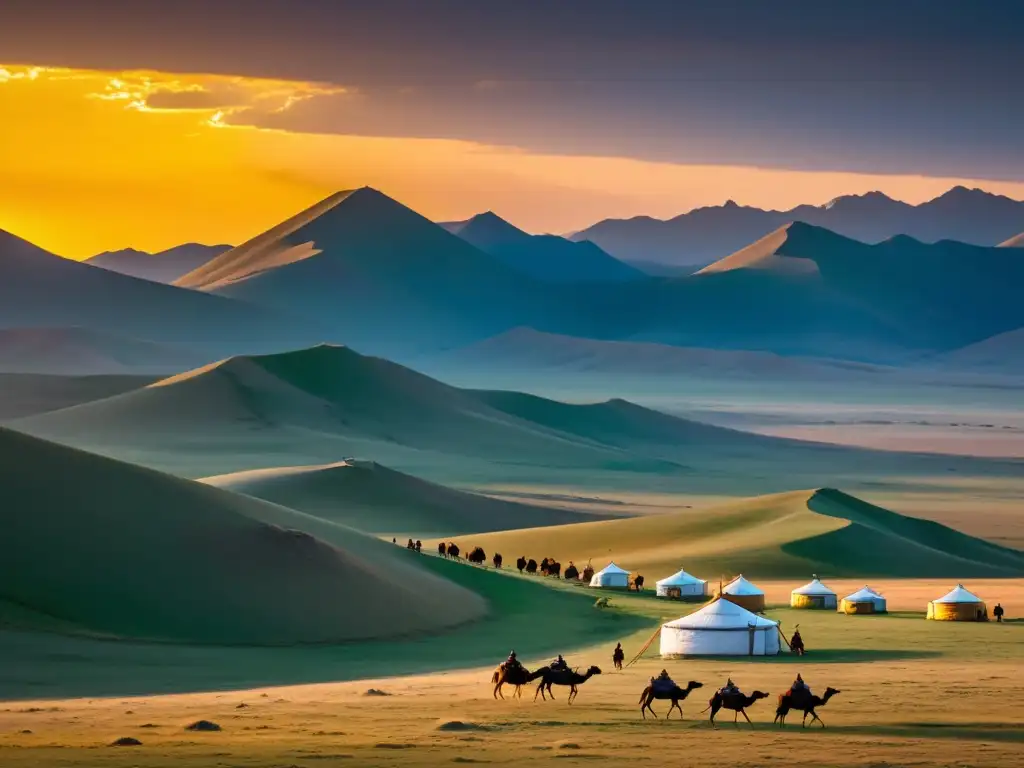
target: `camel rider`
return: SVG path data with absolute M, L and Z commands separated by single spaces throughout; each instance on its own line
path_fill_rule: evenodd
M 564 659 L 560 653 L 555 661 L 554 660 L 550 666 L 552 671 L 568 671 L 569 668 L 567 663 Z
M 509 669 L 521 667 L 521 665 L 517 658 L 514 650 L 512 650 L 509 655 L 507 660 L 505 664 L 506 669 Z
M 726 684 L 720 691 L 722 696 L 729 696 L 741 693 L 740 692 L 739 689 L 729 677 Z
M 810 695 L 811 692 L 809 688 L 802 678 L 802 676 L 798 673 L 795 680 L 791 686 L 790 693 L 794 694 L 802 692 Z

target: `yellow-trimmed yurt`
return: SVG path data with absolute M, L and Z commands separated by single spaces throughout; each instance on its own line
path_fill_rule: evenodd
M 887 607 L 886 599 L 866 585 L 863 588 L 849 595 L 841 600 L 838 611 L 850 615 L 887 613 Z
M 765 593 L 741 574 L 722 589 L 719 596 L 752 612 L 762 612 L 765 608 Z
M 926 618 L 931 620 L 952 621 L 988 621 L 987 605 L 981 599 L 958 584 L 955 588 L 941 598 L 928 603 Z
M 837 595 L 820 581 L 815 573 L 811 582 L 793 590 L 791 594 L 791 607 L 797 609 L 835 609 L 837 605 Z

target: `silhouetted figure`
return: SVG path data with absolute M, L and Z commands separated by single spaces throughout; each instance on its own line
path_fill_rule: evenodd
M 805 649 L 803 640 L 799 630 L 796 630 L 793 635 L 790 645 L 792 651 L 800 656 L 804 655 Z
M 397 541 L 395 537 L 393 537 L 392 542 L 393 544 L 397 544 Z
M 550 668 L 553 671 L 568 671 L 569 667 L 567 663 L 564 659 L 560 653 L 556 659 L 551 663 Z
M 644 582 L 645 581 L 643 576 L 638 574 L 634 580 L 635 591 L 639 592 L 643 590 Z
M 415 543 L 415 548 L 417 553 L 420 553 L 422 548 L 422 541 L 417 539 Z
M 791 686 L 789 693 L 791 695 L 799 693 L 805 693 L 810 694 L 811 692 L 807 684 L 803 681 L 802 676 L 798 673 L 795 680 Z
M 1002 604 L 997 603 L 993 610 L 993 615 L 995 616 L 997 623 L 1002 623 L 1004 614 L 1004 610 L 1001 605 Z
M 613 652 L 613 663 L 615 668 L 621 671 L 623 667 L 624 656 L 624 652 L 621 646 L 618 642 Z

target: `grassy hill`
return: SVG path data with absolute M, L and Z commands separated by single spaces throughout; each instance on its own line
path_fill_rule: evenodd
M 666 490 L 737 495 L 752 495 L 820 484 L 847 485 L 859 479 L 945 477 L 951 470 L 966 476 L 1001 476 L 1020 473 L 1021 461 L 878 452 L 757 435 L 687 420 L 618 400 L 589 404 L 566 403 L 520 393 L 459 389 L 381 358 L 363 356 L 348 348 L 323 345 L 293 352 L 228 359 L 118 396 L 11 422 L 24 432 L 191 477 L 285 466 L 333 464 L 348 456 L 369 460 L 443 484 L 478 486 L 505 482 L 555 484 L 568 487 L 652 489 L 653 483 L 668 483 Z
M 522 504 L 457 490 L 396 471 L 375 462 L 351 460 L 328 465 L 293 467 L 246 471 L 202 479 L 207 484 L 255 497 L 372 533 L 421 537 L 557 525 L 593 519 L 591 515 L 570 510 Z
M 91 633 L 158 641 L 225 644 L 272 645 L 393 637 L 433 632 L 482 617 L 487 609 L 484 600 L 473 593 L 422 569 L 406 552 L 345 527 L 319 520 L 258 500 L 0 429 L 0 487 L 4 487 L 0 544 L 0 613 L 10 604 L 18 608 L 17 624 L 33 614 Z
M 488 555 L 498 550 L 507 558 L 552 556 L 566 564 L 572 559 L 580 567 L 590 559 L 597 570 L 612 560 L 624 568 L 644 574 L 649 585 L 681 568 L 712 581 L 742 573 L 751 578 L 803 578 L 814 572 L 831 577 L 1019 577 L 1024 575 L 1024 553 L 991 544 L 932 522 L 905 517 L 830 488 L 813 491 L 799 491 L 745 500 L 701 510 L 690 510 L 635 518 L 461 537 L 457 542 L 461 547 L 483 546 Z

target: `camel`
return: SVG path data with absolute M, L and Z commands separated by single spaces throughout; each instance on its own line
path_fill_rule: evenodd
M 527 573 L 531 574 L 535 574 L 537 571 L 537 561 L 531 558 L 527 563 L 525 569 Z
M 521 574 L 526 567 L 527 563 L 526 557 L 520 556 L 516 562 L 516 567 Z
M 541 567 L 541 573 L 546 576 L 552 576 L 556 578 L 560 578 L 561 568 L 561 564 L 553 559 L 548 559 L 546 558 Z
M 829 686 L 823 696 L 812 695 L 805 691 L 788 692 L 779 696 L 775 722 L 784 728 L 786 717 L 791 710 L 803 711 L 803 720 L 802 727 L 806 727 L 806 718 L 809 713 L 812 717 L 812 723 L 817 720 L 824 729 L 824 723 L 815 711 L 816 707 L 825 706 L 834 695 L 842 692 Z
M 635 591 L 639 592 L 643 590 L 644 582 L 644 577 L 641 575 L 637 575 L 634 580 L 634 587 Z
M 584 675 L 574 670 L 562 670 L 556 671 L 547 666 L 538 670 L 534 675 L 542 678 L 535 693 L 534 701 L 539 693 L 545 701 L 549 694 L 554 701 L 553 694 L 551 690 L 552 685 L 570 686 L 568 702 L 570 706 L 578 693 L 578 686 L 582 684 L 595 675 L 601 674 L 601 670 L 596 666 L 591 666 Z
M 443 542 L 438 544 L 438 554 L 443 557 L 447 557 L 446 545 Z
M 467 560 L 472 563 L 479 565 L 483 564 L 486 558 L 485 552 L 481 547 L 477 546 L 471 551 L 467 557 Z
M 748 723 L 752 725 L 752 723 L 744 710 L 760 699 L 767 698 L 769 694 L 759 691 L 755 691 L 749 696 L 739 692 L 724 697 L 720 691 L 716 691 L 708 706 L 703 712 L 711 710 L 710 721 L 713 728 L 717 728 L 715 721 L 715 717 L 719 710 L 726 708 L 734 711 L 734 725 L 737 721 L 738 714 L 743 714 Z
M 458 559 L 460 551 L 459 547 L 453 543 L 449 543 L 447 549 L 447 555 L 449 558 Z
M 523 666 L 509 667 L 503 663 L 498 666 L 493 673 L 491 681 L 494 686 L 494 698 L 504 698 L 502 691 L 503 685 L 508 684 L 515 686 L 514 696 L 521 697 L 521 690 L 522 686 L 534 680 L 542 674 L 542 670 L 531 673 Z
M 565 580 L 577 580 L 579 577 L 579 572 L 576 566 L 570 562 L 569 566 L 565 569 L 564 576 Z
M 494 553 L 492 560 L 493 566 L 497 569 L 501 569 L 503 561 L 502 555 L 499 553 Z
M 583 570 L 581 580 L 589 584 L 594 575 L 595 572 L 592 566 L 588 564 Z
M 657 715 L 651 707 L 651 702 L 656 699 L 671 699 L 671 705 L 666 716 L 666 720 L 670 716 L 673 709 L 678 709 L 680 713 L 680 720 L 684 716 L 679 702 L 686 699 L 692 690 L 703 687 L 702 683 L 690 680 L 685 690 L 677 685 L 667 690 L 658 690 L 652 685 L 648 685 L 642 693 L 639 701 L 643 718 L 646 719 L 645 710 L 650 711 L 656 719 Z

